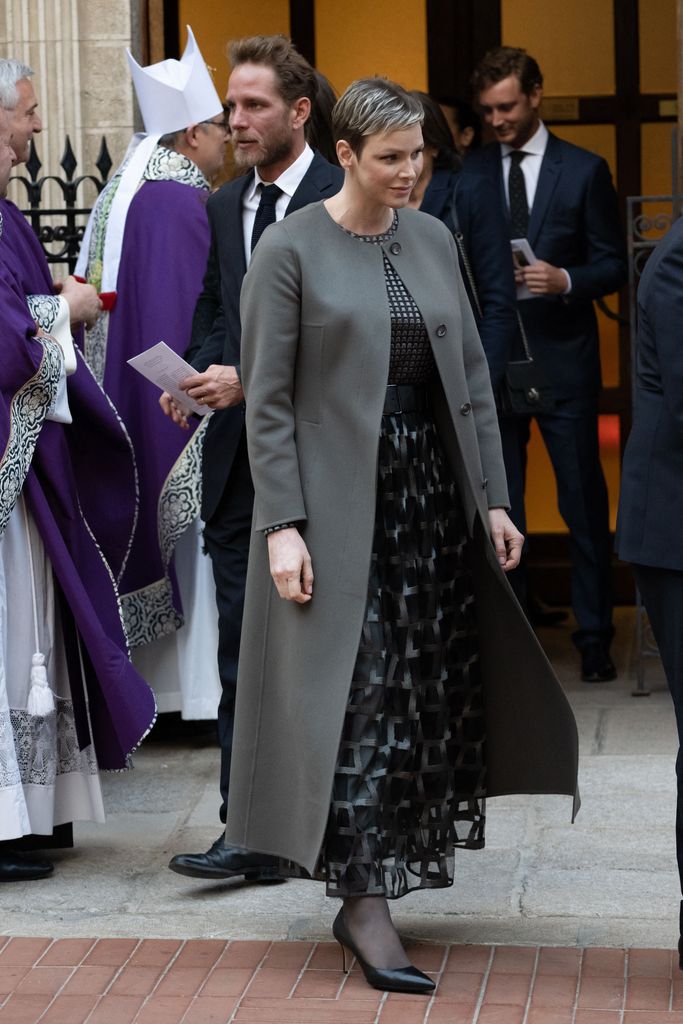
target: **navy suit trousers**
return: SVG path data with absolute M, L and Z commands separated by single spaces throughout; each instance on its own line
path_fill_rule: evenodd
M 247 453 L 246 435 L 243 430 L 237 449 L 227 485 L 215 512 L 204 528 L 205 545 L 212 562 L 219 622 L 218 667 L 222 690 L 218 711 L 218 734 L 221 752 L 220 790 L 221 794 L 220 820 L 225 823 L 226 819 L 230 774 L 239 648 L 251 530 L 254 494 Z
M 573 639 L 579 649 L 597 639 L 608 645 L 612 638 L 611 546 L 607 489 L 600 461 L 597 425 L 597 399 L 581 397 L 559 400 L 552 413 L 538 416 L 537 421 L 555 473 L 559 511 L 569 530 L 572 567 L 572 604 L 578 627 Z M 526 534 L 524 491 L 526 476 L 526 449 L 530 434 L 531 418 L 501 420 L 501 433 L 511 504 L 511 519 Z M 521 601 L 524 596 L 523 580 L 515 579 L 518 570 L 509 579 Z

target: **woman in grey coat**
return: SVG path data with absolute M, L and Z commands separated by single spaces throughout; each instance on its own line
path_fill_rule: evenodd
M 507 490 L 487 365 L 462 285 L 452 236 L 439 221 L 406 207 L 422 163 L 421 104 L 399 87 L 379 78 L 353 83 L 334 108 L 333 125 L 345 183 L 339 195 L 296 213 L 266 231 L 255 252 L 242 292 L 242 377 L 247 399 L 247 437 L 256 495 L 240 661 L 226 841 L 281 858 L 286 872 L 325 880 L 328 894 L 344 899 L 332 930 L 341 944 L 356 955 L 369 982 L 379 988 L 428 993 L 434 982 L 410 965 L 389 915 L 388 900 L 417 889 L 452 885 L 455 848 L 483 847 L 485 796 L 516 792 L 560 792 L 576 797 L 577 735 L 571 711 L 503 576 L 518 563 L 522 538 L 507 516 Z

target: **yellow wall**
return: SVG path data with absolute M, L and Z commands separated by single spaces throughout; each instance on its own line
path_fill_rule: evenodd
M 641 91 L 646 93 L 667 92 L 676 92 L 677 83 L 676 64 L 676 0 L 639 0 L 639 30 Z
M 316 37 L 316 60 L 319 70 L 329 78 L 337 91 L 342 92 L 350 82 L 357 78 L 379 74 L 398 81 L 408 88 L 427 90 L 426 6 L 424 0 L 346 0 L 342 4 L 335 0 L 316 0 L 315 9 Z
M 215 84 L 220 97 L 224 96 L 227 88 L 228 68 L 226 53 L 226 45 L 229 40 L 256 34 L 290 33 L 289 0 L 259 0 L 248 4 L 229 0 L 179 0 L 180 44 L 182 52 L 186 39 L 185 25 L 190 24 L 204 58 L 211 69 Z
M 641 160 L 642 176 L 642 195 L 666 195 L 671 193 L 672 187 L 672 130 L 676 129 L 673 122 L 642 124 L 641 129 L 642 156 Z
M 563 3 L 548 2 L 548 0 L 501 0 L 502 44 L 525 48 L 538 62 L 544 75 L 544 84 L 547 95 L 609 95 L 615 92 L 613 0 L 567 0 Z M 643 0 L 648 6 L 652 0 Z

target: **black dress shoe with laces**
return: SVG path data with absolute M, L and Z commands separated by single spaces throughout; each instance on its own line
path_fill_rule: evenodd
M 39 880 L 49 877 L 53 873 L 54 867 L 53 863 L 41 858 L 29 857 L 15 851 L 3 849 L 0 855 L 0 882 Z
M 173 857 L 169 863 L 169 868 L 175 872 L 192 878 L 219 879 L 242 877 L 247 881 L 264 882 L 275 882 L 285 880 L 278 874 L 279 863 L 277 858 L 245 850 L 232 846 L 226 846 L 224 837 L 222 834 L 206 853 L 190 854 L 180 854 Z
M 581 677 L 583 681 L 592 683 L 610 681 L 615 679 L 617 674 L 616 668 L 605 646 L 600 641 L 593 641 L 581 649 Z

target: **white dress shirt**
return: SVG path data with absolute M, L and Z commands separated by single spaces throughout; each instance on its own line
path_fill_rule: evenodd
M 533 207 L 542 162 L 548 142 L 549 134 L 543 122 L 539 121 L 538 127 L 535 133 L 524 145 L 515 150 L 526 154 L 520 164 L 524 177 L 528 205 L 530 213 Z M 505 196 L 509 207 L 509 192 L 508 185 L 511 162 L 510 155 L 514 148 L 507 143 L 501 143 L 501 154 Z M 566 268 L 560 268 L 566 276 L 567 284 L 564 294 L 570 294 L 572 285 L 570 276 Z
M 284 217 L 290 201 L 310 166 L 314 156 L 313 151 L 307 142 L 300 156 L 271 184 L 275 184 L 283 191 L 276 201 L 275 210 L 276 221 L 280 221 Z M 246 192 L 243 198 L 242 218 L 246 263 L 248 268 L 251 256 L 251 238 L 255 219 L 260 200 L 260 184 L 268 184 L 260 176 L 257 168 L 255 167 L 253 184 Z
M 520 165 L 524 176 L 529 211 L 532 209 L 542 162 L 547 145 L 549 134 L 543 122 L 539 122 L 539 126 L 533 136 L 521 147 L 517 150 L 526 154 Z M 510 155 L 514 148 L 505 143 L 501 143 L 501 152 L 506 201 L 509 203 L 508 184 L 511 163 Z

